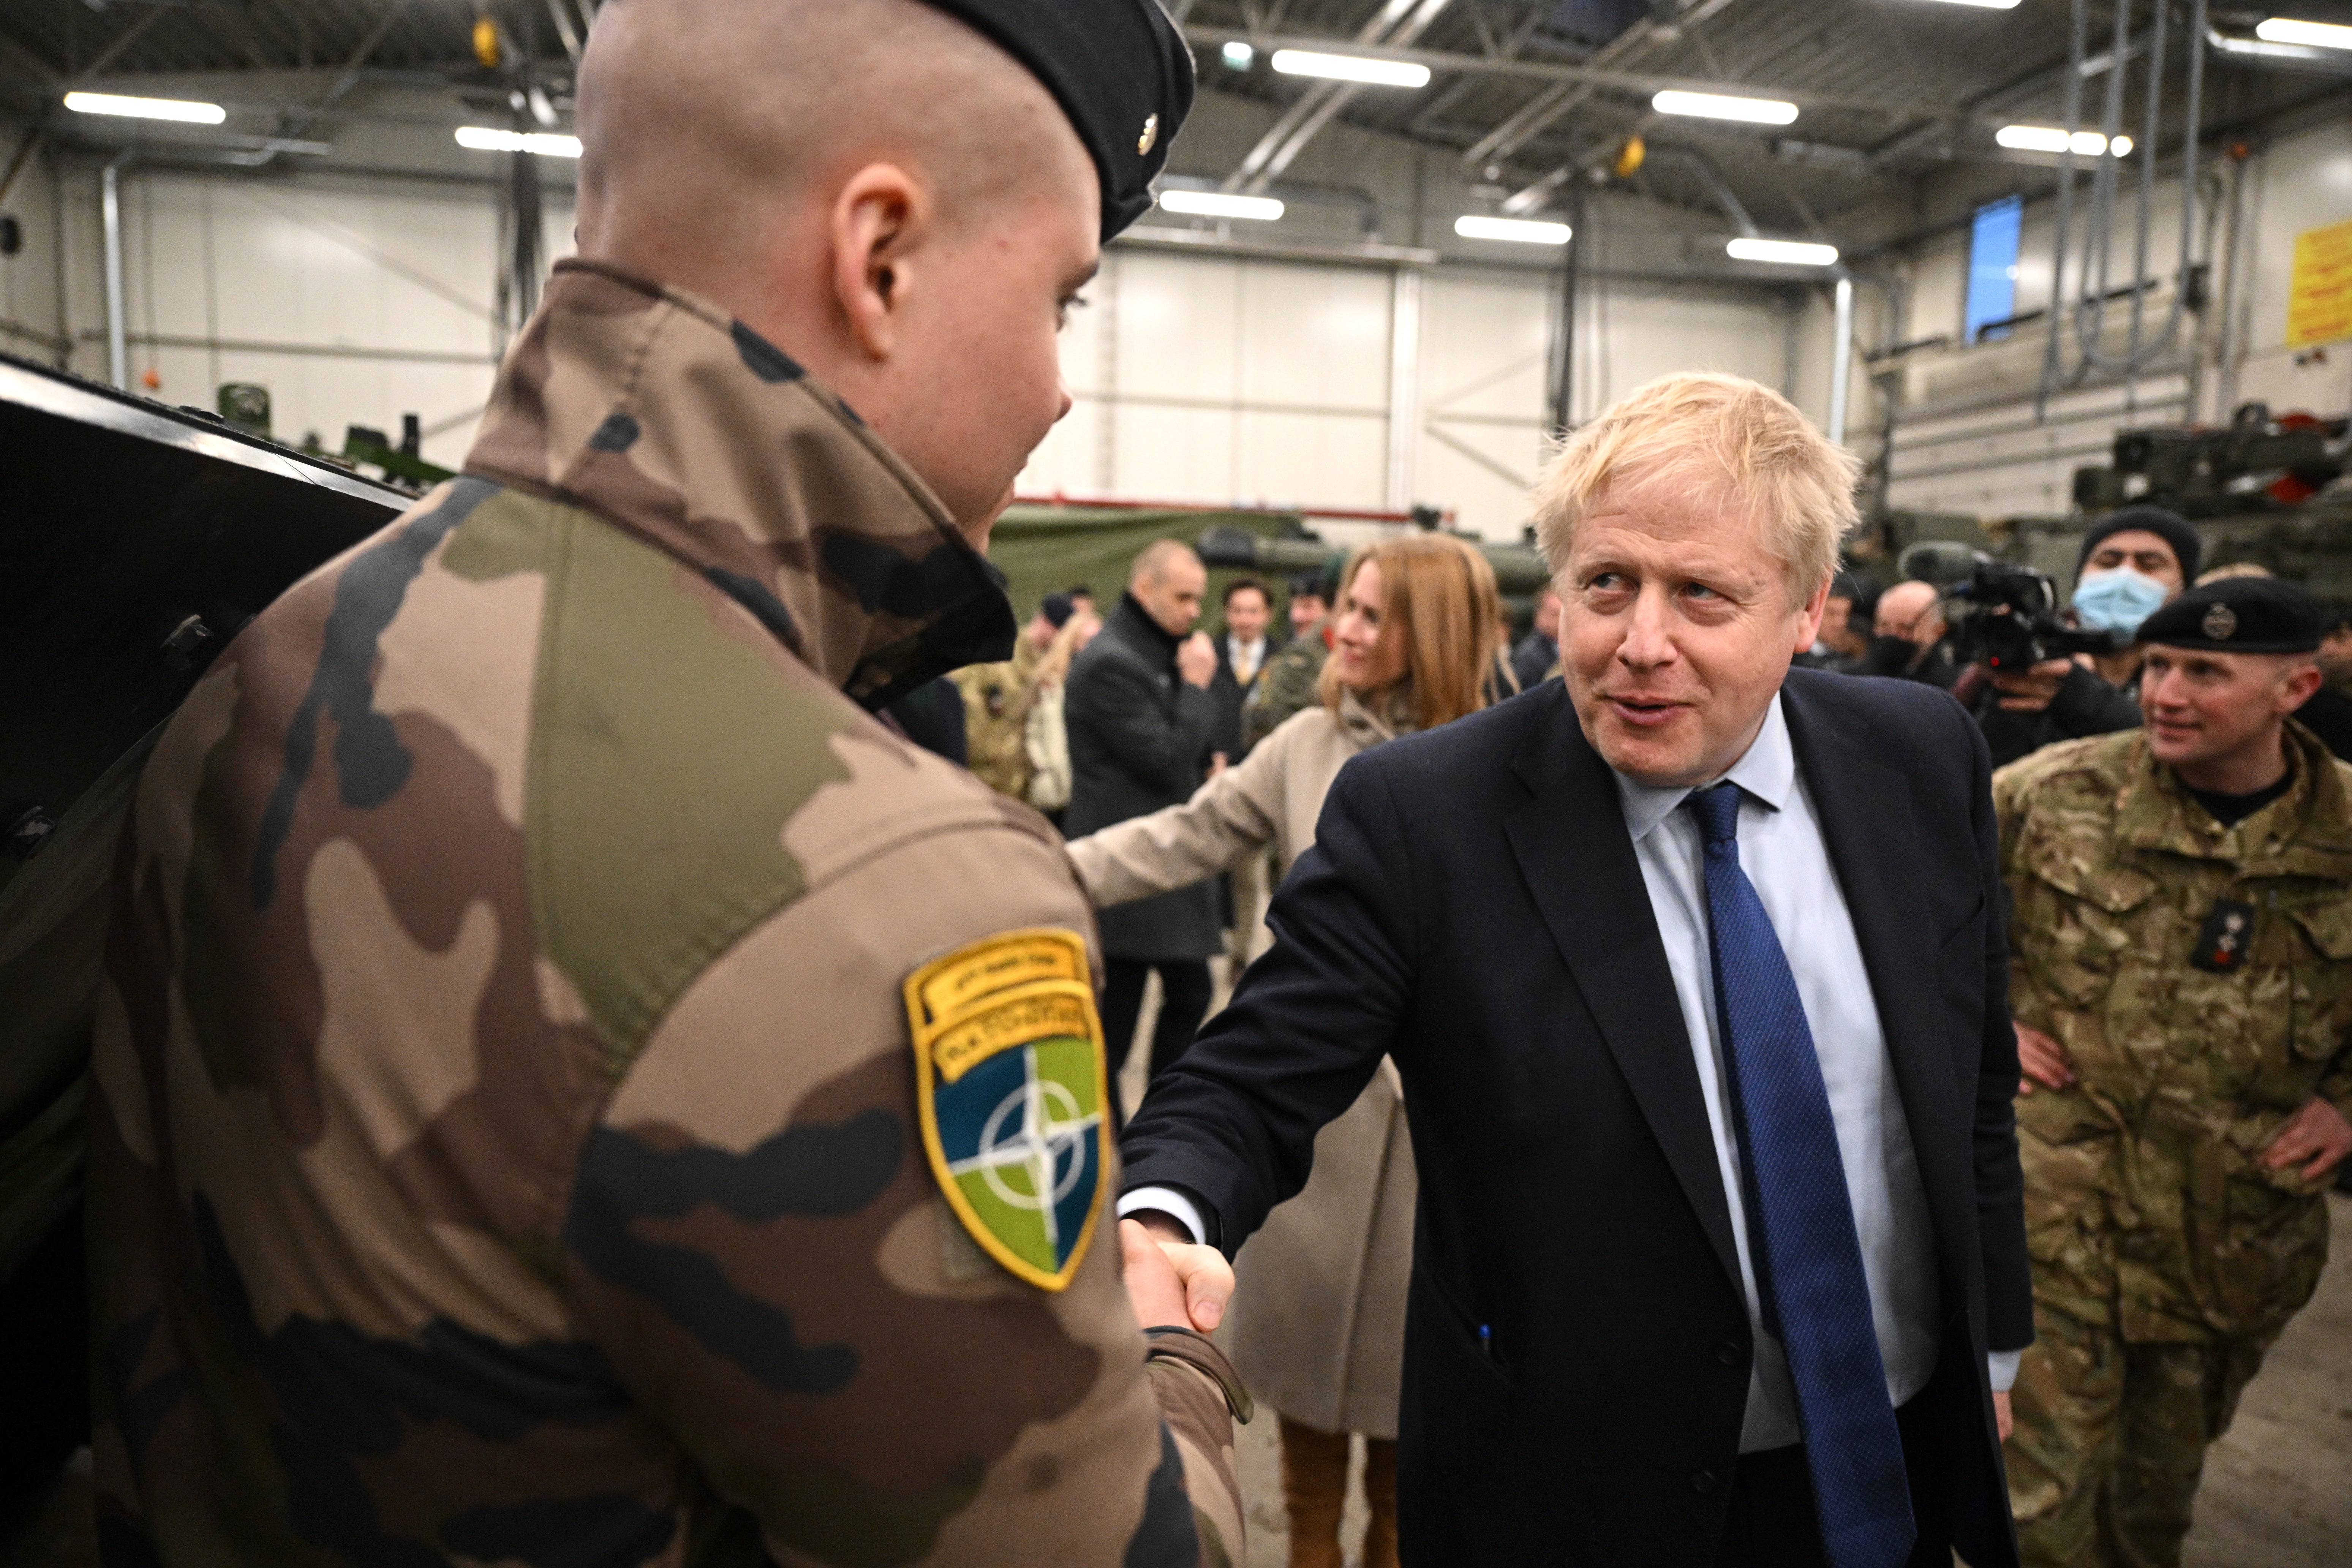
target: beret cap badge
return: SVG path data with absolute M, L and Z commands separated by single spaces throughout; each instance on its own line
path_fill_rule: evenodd
M 1148 154 L 1158 140 L 1159 129 L 1159 117 L 1156 112 L 1147 116 L 1142 125 L 1137 142 L 1138 155 Z
M 2238 627 L 2238 617 L 2229 605 L 2217 603 L 2210 606 L 2200 623 L 2201 629 L 2207 637 L 2215 641 L 2228 641 L 2233 637 Z

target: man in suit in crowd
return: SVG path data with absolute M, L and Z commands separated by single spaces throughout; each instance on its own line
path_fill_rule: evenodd
M 1238 577 L 1226 585 L 1222 603 L 1223 631 L 1214 641 L 1216 668 L 1210 689 L 1220 708 L 1213 750 L 1223 753 L 1228 764 L 1238 763 L 1249 749 L 1243 731 L 1243 706 L 1276 648 L 1269 637 L 1272 612 L 1270 597 L 1264 584 L 1253 577 Z
M 1563 682 L 1362 755 L 1347 767 L 1269 917 L 1276 941 L 1184 1060 L 1158 1083 L 1129 1132 L 1125 1213 L 1233 1251 L 1307 1178 L 1318 1129 L 1349 1105 L 1387 1053 L 1402 1071 L 1422 1182 L 1401 1423 L 1402 1555 L 1407 1563 L 1881 1568 L 2014 1568 L 2000 1449 L 2009 1385 L 2032 1322 L 2011 1100 L 2019 1084 L 1986 746 L 1962 709 L 1926 687 L 1789 668 L 1815 637 L 1841 535 L 1854 522 L 1852 461 L 1774 392 L 1733 377 L 1692 374 L 1654 381 L 1574 435 L 1536 493 L 1539 534 L 1563 597 Z
M 1099 633 L 1073 664 L 1066 684 L 1065 718 L 1072 770 L 1072 791 L 1063 829 L 1072 838 L 1187 800 L 1204 779 L 1219 711 L 1210 689 L 1218 660 L 1210 638 L 1192 630 L 1201 614 L 1207 574 L 1196 552 L 1179 542 L 1161 539 L 1146 547 L 1132 563 L 1129 585 Z M 1212 880 L 1101 911 L 1098 920 L 1106 972 L 1102 1013 L 1111 1078 L 1116 1081 L 1135 1034 L 1149 973 L 1159 971 L 1163 994 L 1150 1052 L 1155 1076 L 1188 1047 L 1213 995 L 1207 959 L 1223 949 L 1216 884 Z

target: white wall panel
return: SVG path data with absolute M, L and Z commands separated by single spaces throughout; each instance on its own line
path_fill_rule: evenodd
M 1121 250 L 1107 258 L 1106 268 L 1115 270 L 1107 329 L 1118 332 L 1114 395 L 1204 398 L 1228 404 L 1239 395 L 1236 345 L 1241 327 L 1241 262 L 1231 258 L 1176 257 Z
M 1550 390 L 1548 380 L 1558 300 L 1558 281 L 1548 274 L 1456 273 L 1441 269 L 1424 285 L 1420 384 L 1422 397 L 1414 476 L 1421 500 L 1454 511 L 1459 524 L 1496 542 L 1517 539 L 1526 516 L 1526 494 L 1546 451 Z
M 1128 499 L 1223 503 L 1253 493 L 1238 470 L 1236 430 L 1242 417 L 1230 408 L 1174 407 L 1122 403 L 1111 408 L 1115 445 L 1115 479 L 1111 493 Z
M 1379 510 L 1385 506 L 1386 462 L 1386 418 L 1381 416 L 1345 416 L 1257 411 L 1236 420 L 1234 463 L 1237 498 L 1324 507 Z
M 1388 386 L 1391 282 L 1387 271 L 1255 263 L 1242 273 L 1236 342 L 1239 395 L 1244 402 L 1342 407 L 1384 416 Z

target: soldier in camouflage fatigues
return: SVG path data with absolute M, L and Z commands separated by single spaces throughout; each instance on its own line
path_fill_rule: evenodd
M 727 192 L 761 221 L 829 211 L 824 185 L 768 172 L 833 150 L 867 216 L 912 216 L 845 296 L 880 332 L 850 350 L 793 310 L 845 296 L 834 261 L 874 256 L 841 232 L 781 254 L 803 265 L 764 295 L 706 246 L 673 253 L 799 332 L 884 414 L 870 426 L 773 343 L 705 300 L 603 263 L 564 262 L 506 360 L 464 475 L 290 590 L 234 640 L 169 725 L 141 782 L 121 850 L 95 1048 L 90 1185 L 100 1537 L 109 1564 L 429 1568 L 443 1564 L 1223 1564 L 1242 1554 L 1230 1422 L 1247 1404 L 1221 1352 L 1188 1327 L 1137 1327 L 1192 1312 L 1170 1257 L 1134 1233 L 1123 1287 L 1092 915 L 1049 827 L 869 717 L 900 693 L 1012 646 L 1002 581 L 973 548 L 1055 401 L 1053 323 L 1099 242 L 1136 216 L 1191 96 L 1190 55 L 1150 0 L 622 0 L 603 8 L 583 65 L 583 244 L 656 256 Z M 1046 175 L 956 208 L 929 206 L 959 147 L 1011 126 Z M 898 277 L 951 278 L 956 258 L 998 279 L 985 336 L 895 313 Z M 959 91 L 931 119 L 893 120 L 875 93 L 909 81 Z M 692 117 L 727 88 L 774 88 L 743 120 Z M 715 169 L 682 211 L 656 200 Z M 924 447 L 926 420 L 954 422 L 958 440 Z M 939 386 L 939 363 L 969 363 L 969 387 Z
M 1028 721 L 1037 693 L 1037 672 L 1045 654 L 1031 636 L 1024 632 L 1011 659 L 960 668 L 952 676 L 965 704 L 968 766 L 984 784 L 1011 799 L 1026 801 L 1034 767 L 1027 748 Z
M 848 699 L 924 676 L 997 587 L 912 473 L 782 355 L 709 305 L 571 262 L 509 358 L 466 475 L 292 590 L 241 636 L 195 689 L 148 768 L 125 849 L 97 1062 L 92 1242 L 100 1301 L 101 1508 L 114 1563 L 757 1562 L 853 1563 L 1193 1561 L 1238 1552 L 1223 1356 L 1197 1334 L 1162 1335 L 1148 1371 L 1110 1242 L 1080 1248 L 1066 1289 L 1040 1290 L 982 1256 L 928 1164 L 904 980 L 934 955 L 989 954 L 1006 932 L 1063 932 L 1087 982 L 1093 920 L 1054 835 L 1035 816 L 897 738 Z
M 1272 656 L 1244 700 L 1243 718 L 1245 747 L 1255 747 L 1288 718 L 1318 703 L 1318 683 L 1329 649 L 1326 639 L 1329 624 L 1328 618 L 1294 636 Z
M 2312 1294 L 2326 1256 L 2326 1183 L 2262 1161 L 2286 1120 L 2316 1097 L 2352 1110 L 2352 773 L 2300 726 L 2287 725 L 2291 783 L 2281 796 L 2228 827 L 2199 804 L 2137 730 L 2054 745 L 1999 771 L 1993 780 L 2007 884 L 2014 900 L 2012 1006 L 2019 1024 L 2055 1037 L 2075 1075 L 2064 1088 L 2030 1086 L 2017 1106 L 2038 1329 L 2013 1394 L 2016 1432 L 2007 1449 L 2013 1507 L 2028 1568 L 2142 1568 L 2178 1563 L 2207 1446 L 2221 1435 L 2269 1344 Z M 2191 963 L 2192 954 L 2218 941 L 2219 969 Z

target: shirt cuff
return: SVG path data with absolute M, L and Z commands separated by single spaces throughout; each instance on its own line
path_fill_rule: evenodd
M 1996 1393 L 2008 1393 L 2012 1389 L 2017 1378 L 2023 1352 L 2020 1351 L 1990 1352 L 1987 1355 L 1988 1369 L 1991 1390 Z
M 1207 1231 L 1200 1209 L 1189 1196 L 1174 1188 L 1163 1186 L 1143 1186 L 1124 1194 L 1118 1200 L 1116 1212 L 1122 1219 L 1141 1211 L 1156 1211 L 1174 1219 L 1186 1229 L 1191 1239 L 1197 1245 Z

